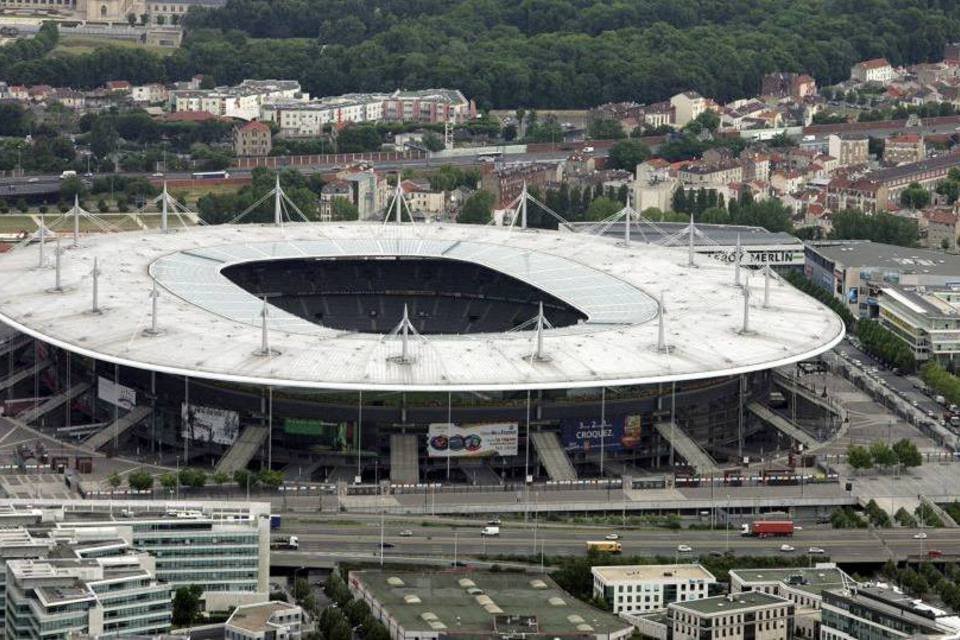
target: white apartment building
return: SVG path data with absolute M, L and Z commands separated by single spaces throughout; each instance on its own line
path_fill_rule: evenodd
M 148 554 L 127 552 L 120 555 L 96 558 L 17 559 L 6 562 L 5 623 L 5 640 L 64 640 L 72 633 L 118 637 L 161 634 L 170 629 L 172 616 L 171 587 L 157 581 L 152 558 Z
M 674 564 L 670 565 L 642 565 L 596 566 L 592 568 L 594 597 L 603 597 L 615 614 L 625 613 L 632 614 L 660 610 L 675 602 L 685 602 L 708 597 L 710 585 L 716 583 L 715 577 L 699 564 Z
M 883 326 L 892 332 L 908 345 L 918 362 L 933 358 L 945 365 L 960 361 L 960 290 L 953 287 L 933 288 L 890 285 L 882 288 L 879 298 L 879 319 Z
M 225 640 L 300 640 L 302 632 L 303 614 L 301 607 L 284 602 L 271 601 L 237 607 L 226 622 L 224 636 Z
M 856 63 L 851 69 L 850 77 L 853 80 L 861 82 L 877 82 L 885 85 L 891 82 L 894 76 L 894 69 L 885 58 L 878 58 Z
M 676 127 L 681 128 L 695 119 L 707 109 L 707 102 L 705 98 L 695 91 L 687 91 L 671 97 L 670 102 L 675 112 L 673 123 Z
M 217 116 L 251 120 L 260 118 L 262 106 L 266 103 L 272 101 L 301 99 L 306 100 L 309 96 L 303 94 L 299 82 L 292 80 L 247 80 L 234 87 L 221 86 L 210 90 L 175 90 L 170 93 L 171 105 L 174 111 L 205 111 Z
M 672 628 L 672 640 L 702 640 L 706 638 L 713 640 L 740 640 L 746 638 L 757 640 L 789 640 L 793 638 L 794 604 L 785 599 L 760 592 L 744 592 L 737 594 L 701 599 L 693 601 L 672 603 L 668 607 L 667 625 Z
M 377 122 L 383 119 L 383 105 L 386 94 L 347 94 L 349 95 L 306 101 L 276 101 L 263 104 L 260 116 L 261 120 L 277 123 L 282 133 L 295 136 L 317 136 L 321 134 L 325 125 L 339 125 L 349 123 Z

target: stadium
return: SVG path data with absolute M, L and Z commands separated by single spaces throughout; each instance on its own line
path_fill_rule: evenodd
M 26 348 L 5 350 L 10 373 L 32 366 L 35 397 L 66 397 L 66 408 L 27 420 L 61 438 L 116 455 L 135 452 L 153 462 L 232 470 L 267 465 L 319 481 L 415 483 L 429 481 L 492 483 L 533 478 L 559 480 L 633 474 L 683 463 L 700 468 L 733 468 L 774 434 L 746 408 L 769 403 L 774 369 L 816 357 L 843 338 L 843 323 L 833 312 L 780 280 L 770 268 L 755 270 L 693 253 L 693 243 L 673 247 L 570 230 L 553 231 L 476 225 L 356 222 L 217 225 L 165 232 L 140 231 L 61 238 L 29 243 L 0 257 L 0 321 L 23 335 Z M 7 391 L 7 415 L 31 413 L 10 400 L 24 396 Z

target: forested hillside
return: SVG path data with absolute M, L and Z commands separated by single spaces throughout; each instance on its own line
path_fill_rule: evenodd
M 897 65 L 941 58 L 944 42 L 960 38 L 960 2 L 952 0 L 230 0 L 224 9 L 193 10 L 185 21 L 190 30 L 185 47 L 166 59 L 140 53 L 100 51 L 71 58 L 46 57 L 15 62 L 0 69 L 0 77 L 9 81 L 91 86 L 116 77 L 135 81 L 181 79 L 195 73 L 209 73 L 219 85 L 249 77 L 298 78 L 312 94 L 321 95 L 354 91 L 441 86 L 459 87 L 483 107 L 584 107 L 612 100 L 658 101 L 688 87 L 722 100 L 756 94 L 762 73 L 775 70 L 807 71 L 823 85 L 846 78 L 854 61 L 884 55 Z

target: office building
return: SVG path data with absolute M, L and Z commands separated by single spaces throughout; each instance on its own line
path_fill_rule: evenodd
M 928 605 L 889 587 L 870 585 L 847 590 L 834 590 L 823 592 L 821 640 L 944 640 L 960 638 L 960 618 Z
M 793 638 L 794 612 L 795 606 L 789 600 L 761 592 L 741 592 L 741 593 L 670 604 L 668 608 L 667 624 L 672 640 L 701 640 L 705 638 L 718 639 L 788 640 Z
M 592 567 L 594 597 L 604 599 L 615 613 L 641 613 L 663 609 L 672 602 L 684 602 L 708 597 L 710 585 L 717 583 L 714 576 L 699 564 L 676 564 L 672 565 L 642 565 L 596 566 Z
M 271 601 L 237 607 L 226 622 L 224 636 L 225 640 L 300 640 L 302 631 L 303 613 L 301 607 L 285 602 Z
M 823 592 L 827 590 L 845 588 L 856 585 L 854 580 L 847 574 L 832 563 L 820 563 L 810 568 L 761 569 L 730 569 L 730 593 L 735 594 L 746 592 L 760 592 L 790 600 L 795 606 L 794 638 L 819 639 L 820 613 Z
M 891 285 L 882 288 L 879 300 L 879 320 L 885 327 L 906 343 L 918 361 L 934 359 L 946 366 L 956 363 L 960 358 L 960 289 L 952 288 L 903 287 Z
M 906 287 L 948 287 L 960 283 L 960 256 L 927 249 L 911 248 L 859 240 L 806 243 L 805 248 L 805 275 L 809 280 L 828 291 L 838 300 L 846 304 L 855 317 L 876 318 L 879 314 L 879 297 L 882 288 L 891 285 Z

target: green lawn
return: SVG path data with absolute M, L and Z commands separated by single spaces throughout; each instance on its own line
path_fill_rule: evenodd
M 38 227 L 29 216 L 17 214 L 0 214 L 0 232 L 5 234 L 16 233 L 22 230 L 30 231 L 34 230 Z
M 90 53 L 99 48 L 110 47 L 130 48 L 146 50 L 165 56 L 169 55 L 176 49 L 172 48 L 152 46 L 124 40 L 104 40 L 92 37 L 67 35 L 60 37 L 59 43 L 49 55 L 65 54 L 76 55 Z

